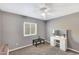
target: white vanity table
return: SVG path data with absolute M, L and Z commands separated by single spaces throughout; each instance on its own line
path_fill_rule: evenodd
M 56 45 L 56 40 L 60 41 L 59 42 L 59 48 L 64 51 L 68 50 L 67 49 L 67 38 L 66 38 L 63 36 L 51 36 L 50 39 L 50 45 L 55 47 Z

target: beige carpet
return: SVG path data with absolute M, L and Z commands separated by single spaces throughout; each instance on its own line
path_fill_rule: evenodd
M 32 46 L 31 46 L 18 50 L 11 52 L 10 51 L 10 55 L 77 55 L 79 54 L 71 51 L 69 51 L 65 52 L 56 47 L 53 47 L 46 43 L 47 44 L 43 44 L 36 46 L 38 47 Z

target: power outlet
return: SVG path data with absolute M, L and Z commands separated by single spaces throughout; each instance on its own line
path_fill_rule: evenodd
M 17 46 L 20 44 L 16 43 Z

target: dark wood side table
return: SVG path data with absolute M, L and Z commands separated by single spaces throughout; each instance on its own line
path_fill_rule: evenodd
M 37 39 L 35 39 L 32 41 L 33 45 L 37 47 L 37 45 L 41 44 L 45 44 L 45 39 L 39 38 Z

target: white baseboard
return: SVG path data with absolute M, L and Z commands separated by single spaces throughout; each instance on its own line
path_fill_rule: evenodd
M 71 48 L 66 48 L 69 50 L 79 53 L 79 51 Z M 46 40 L 46 42 L 50 43 L 50 42 Z
M 23 48 L 31 46 L 33 44 L 30 44 L 28 45 L 16 48 L 9 50 L 9 52 L 15 51 L 16 50 L 23 49 Z
M 71 48 L 68 48 L 68 49 L 73 51 L 79 53 L 79 51 Z
M 7 50 L 7 55 L 9 55 L 9 47 Z
M 13 49 L 9 50 L 9 52 L 15 51 L 16 50 L 23 49 L 23 48 L 31 46 L 33 44 L 29 44 L 29 45 L 24 46 Z M 66 48 L 69 50 L 71 50 L 75 52 L 79 53 L 79 51 L 71 48 Z M 46 40 L 48 43 L 50 42 Z
M 16 48 L 9 50 L 9 52 L 10 52 L 21 49 L 32 45 L 33 44 L 30 44 L 28 45 Z M 45 41 L 49 43 L 46 39 Z

